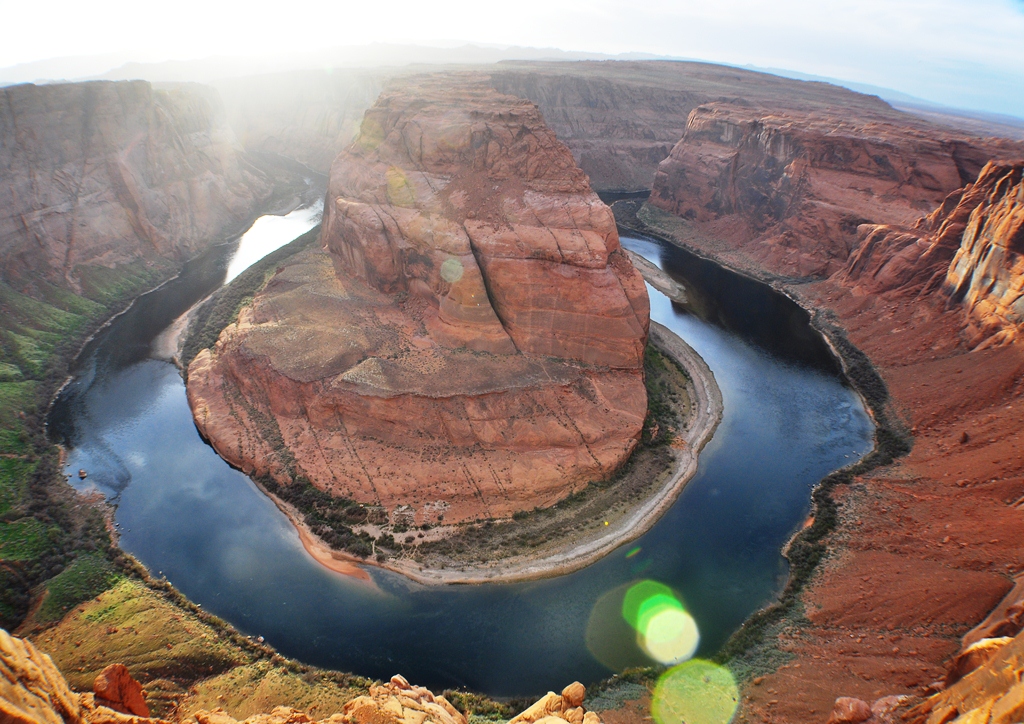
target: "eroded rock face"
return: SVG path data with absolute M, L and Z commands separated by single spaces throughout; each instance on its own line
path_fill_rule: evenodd
M 119 663 L 107 666 L 95 679 L 93 689 L 97 701 L 112 709 L 123 713 L 137 715 L 143 717 L 148 717 L 150 712 L 145 700 L 145 695 L 141 684 L 134 679 L 124 665 Z
M 1008 164 L 992 163 L 981 174 L 976 185 L 980 187 L 991 187 L 984 199 L 972 212 L 963 233 L 960 246 L 949 267 L 945 282 L 951 294 L 964 305 L 971 319 L 968 334 L 973 345 L 1004 344 L 1016 339 L 1024 320 L 1024 172 L 1024 160 Z
M 868 115 L 839 118 L 818 112 L 769 111 L 711 102 L 690 113 L 685 134 L 658 168 L 650 203 L 666 211 L 709 226 L 712 233 L 747 249 L 750 256 L 777 273 L 825 276 L 841 269 L 858 243 L 858 226 L 870 222 L 911 227 L 918 218 L 940 205 L 948 194 L 963 186 L 1005 142 L 969 140 L 960 137 Z
M 969 321 L 967 336 L 971 347 L 1006 343 L 1016 338 L 1024 315 L 1024 162 L 992 161 L 983 168 L 976 181 L 950 194 L 937 209 L 908 228 L 890 225 L 862 227 L 864 241 L 839 277 L 842 281 L 872 292 L 899 290 L 914 293 L 928 293 L 942 290 L 965 308 Z
M 641 368 L 650 317 L 644 282 L 620 249 L 613 217 L 531 103 L 500 94 L 471 77 L 421 77 L 391 87 L 365 116 L 360 137 L 333 165 L 321 236 L 326 250 L 300 254 L 276 275 L 236 324 L 224 331 L 214 351 L 200 353 L 189 368 L 189 397 L 198 426 L 225 458 L 242 468 L 288 483 L 301 476 L 330 493 L 411 513 L 417 522 L 497 517 L 553 503 L 588 482 L 608 475 L 630 454 L 638 439 L 647 407 Z
M 157 257 L 183 261 L 229 232 L 234 232 L 269 194 L 272 186 L 263 174 L 243 160 L 233 134 L 222 117 L 216 94 L 199 86 L 157 92 L 145 81 L 16 86 L 0 89 L 0 171 L 6 181 L 0 191 L 0 247 L 4 280 L 29 290 L 37 278 L 79 290 L 82 266 L 108 266 Z

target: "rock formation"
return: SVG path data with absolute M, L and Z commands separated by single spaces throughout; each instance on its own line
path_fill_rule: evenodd
M 12 637 L 0 628 L 0 720 L 6 724 L 167 724 L 161 720 L 118 711 L 107 706 L 108 702 L 91 693 L 79 694 L 72 691 L 48 655 L 42 653 L 29 641 Z M 119 692 L 141 686 L 129 677 L 118 677 Z M 98 682 L 97 686 L 110 693 L 106 682 Z
M 968 331 L 971 345 L 977 347 L 983 343 L 1004 344 L 1016 339 L 1024 320 L 1024 179 L 1024 160 L 1009 164 L 990 163 L 980 176 L 976 185 L 983 188 L 988 185 L 991 177 L 997 177 L 985 198 L 970 215 L 959 247 L 946 275 L 946 284 L 954 299 L 960 301 L 966 309 L 971 321 Z
M 647 409 L 641 368 L 650 312 L 644 283 L 620 249 L 612 212 L 596 197 L 568 150 L 553 137 L 533 103 L 502 95 L 470 77 L 420 77 L 394 85 L 367 113 L 358 139 L 333 165 L 322 230 L 323 251 L 302 253 L 278 273 L 211 350 L 200 353 L 189 367 L 189 398 L 198 427 L 224 457 L 241 468 L 286 483 L 303 478 L 333 494 L 404 511 L 419 523 L 497 517 L 550 504 L 620 466 L 636 445 Z
M 974 178 L 985 162 L 998 150 L 1018 148 L 1019 144 L 972 139 L 875 114 L 855 114 L 844 118 L 819 112 L 801 113 L 710 103 L 691 112 L 685 134 L 658 168 L 650 201 L 654 206 L 702 225 L 714 236 L 727 237 L 753 260 L 780 274 L 825 276 L 841 269 L 858 243 L 858 226 L 871 222 L 909 226 L 924 213 L 941 205 L 946 196 Z
M 937 209 L 908 228 L 889 225 L 866 226 L 861 230 L 864 240 L 840 277 L 844 282 L 875 292 L 896 290 L 915 293 L 943 291 L 965 308 L 969 321 L 967 335 L 971 346 L 1003 344 L 1015 338 L 1024 319 L 1024 163 L 993 161 L 984 166 L 976 181 L 949 195 Z
M 98 703 L 119 712 L 145 717 L 149 717 L 149 709 L 145 701 L 145 694 L 141 684 L 133 679 L 128 670 L 123 664 L 110 664 L 94 680 L 93 690 Z
M 0 169 L 6 182 L 0 192 L 0 255 L 3 280 L 29 291 L 39 279 L 80 290 L 82 268 L 93 265 L 107 266 L 159 257 L 179 261 L 188 258 L 246 222 L 273 188 L 267 178 L 244 160 L 230 128 L 226 124 L 215 93 L 196 85 L 171 91 L 156 91 L 146 82 L 136 81 L 14 86 L 0 90 Z
M 169 724 L 166 720 L 117 711 L 106 706 L 111 702 L 98 694 L 80 694 L 73 691 L 48 655 L 42 653 L 29 641 L 13 637 L 0 628 L 0 720 L 5 724 Z M 307 713 L 291 707 L 279 706 L 267 713 L 253 715 L 240 722 L 222 709 L 200 710 L 182 720 L 186 724 L 467 724 L 467 718 L 446 699 L 421 686 L 412 685 L 402 676 L 396 675 L 386 684 L 370 686 L 369 693 L 349 700 L 340 711 L 318 719 Z M 564 688 L 560 695 L 551 692 L 511 720 L 509 724 L 601 724 L 600 716 L 583 708 L 586 688 L 577 681 Z M 142 687 L 130 677 L 122 664 L 114 664 L 106 668 L 96 681 L 95 689 L 134 702 Z

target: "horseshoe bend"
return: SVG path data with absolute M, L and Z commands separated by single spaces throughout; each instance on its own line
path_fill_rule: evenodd
M 563 144 L 547 129 L 535 104 L 499 93 L 472 76 L 418 78 L 393 84 L 366 113 L 358 137 L 332 164 L 319 248 L 307 249 L 282 265 L 211 349 L 201 351 L 188 367 L 188 396 L 198 428 L 226 460 L 262 481 L 301 528 L 301 514 L 282 500 L 309 485 L 339 500 L 349 522 L 375 534 L 401 526 L 435 526 L 504 518 L 551 505 L 620 469 L 641 440 L 648 408 L 643 366 L 649 326 L 649 303 L 643 280 L 620 247 L 615 221 Z M 380 535 L 355 540 L 318 525 L 331 546 L 375 550 Z

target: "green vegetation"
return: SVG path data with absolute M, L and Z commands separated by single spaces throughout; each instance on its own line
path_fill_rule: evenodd
M 84 290 L 80 295 L 43 281 L 35 281 L 31 289 L 20 291 L 0 281 L 0 627 L 13 628 L 23 620 L 35 595 L 51 578 L 53 605 L 62 606 L 79 591 L 94 590 L 87 581 L 95 581 L 96 559 L 115 557 L 100 511 L 81 502 L 61 477 L 57 449 L 45 438 L 44 419 L 49 401 L 66 378 L 68 365 L 86 337 L 111 315 L 125 306 L 133 297 L 158 283 L 172 271 L 169 265 L 151 268 L 141 263 L 110 269 L 81 268 L 77 270 Z M 75 563 L 81 555 L 91 555 L 90 562 Z
M 157 716 L 223 707 L 235 717 L 268 711 L 279 704 L 305 708 L 316 705 L 323 711 L 338 711 L 344 702 L 366 691 L 370 682 L 362 678 L 308 667 L 281 657 L 269 647 L 243 636 L 219 619 L 187 601 L 167 583 L 150 578 L 143 570 L 128 560 L 105 590 L 75 606 L 55 625 L 33 637 L 37 645 L 51 657 L 75 689 L 89 691 L 96 674 L 111 662 L 124 663 L 134 677 L 145 683 L 151 710 Z M 96 555 L 98 570 L 103 569 L 102 558 Z
M 108 558 L 98 553 L 90 553 L 78 557 L 64 570 L 45 584 L 46 592 L 43 602 L 35 616 L 36 623 L 46 624 L 60 620 L 68 611 L 78 604 L 98 596 L 122 577 Z

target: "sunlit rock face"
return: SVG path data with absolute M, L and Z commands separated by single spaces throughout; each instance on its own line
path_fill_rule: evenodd
M 497 93 L 471 75 L 407 79 L 385 91 L 365 116 L 359 138 L 333 163 L 321 237 L 325 250 L 300 254 L 278 272 L 236 325 L 225 330 L 214 350 L 200 353 L 189 369 L 189 397 L 198 426 L 224 457 L 246 470 L 270 475 L 284 484 L 303 477 L 324 490 L 413 515 L 418 522 L 498 517 L 552 503 L 616 469 L 635 447 L 647 409 L 641 365 L 650 317 L 644 282 L 620 249 L 614 219 L 532 103 Z
M 109 266 L 157 257 L 181 261 L 239 229 L 273 190 L 266 176 L 245 161 L 232 131 L 225 122 L 215 92 L 195 85 L 171 91 L 156 91 L 146 81 L 14 86 L 0 90 L 0 170 L 5 182 L 0 190 L 0 249 L 3 279 L 28 290 L 40 279 L 79 290 L 83 266 Z
M 838 278 L 872 292 L 897 290 L 917 294 L 945 294 L 954 303 L 963 304 L 968 320 L 967 335 L 970 346 L 1002 344 L 1015 339 L 1024 320 L 1024 161 L 992 161 L 983 168 L 975 181 L 949 195 L 936 210 L 909 227 L 889 225 L 865 226 L 860 230 L 865 240 Z
M 970 315 L 971 322 L 968 332 L 974 345 L 1007 343 L 1017 338 L 1024 321 L 1024 176 L 1024 161 L 1012 163 L 991 163 L 981 174 L 976 185 L 987 190 L 984 198 L 970 214 L 959 247 L 946 276 L 946 284 L 954 299 L 961 300 Z

